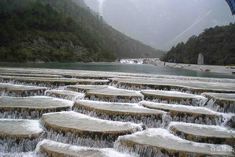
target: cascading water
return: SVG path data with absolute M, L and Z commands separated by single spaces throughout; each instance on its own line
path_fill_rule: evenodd
M 0 141 L 0 156 L 15 157 L 43 157 L 47 155 L 33 152 L 38 142 L 45 138 L 64 143 L 82 146 L 96 147 L 100 148 L 115 147 L 116 150 L 123 152 L 133 152 L 138 154 L 142 157 L 165 157 L 174 156 L 176 157 L 180 154 L 168 153 L 162 150 L 145 146 L 144 147 L 136 144 L 129 147 L 125 147 L 118 142 L 114 143 L 116 139 L 112 136 L 99 136 L 95 135 L 83 136 L 77 135 L 72 132 L 54 131 L 50 129 L 43 128 L 46 133 L 41 137 L 36 139 L 20 140 L 6 138 L 6 139 Z M 211 99 L 206 103 L 202 100 L 196 99 L 190 100 L 186 99 L 178 101 L 179 100 L 150 99 L 146 98 L 144 100 L 150 100 L 155 102 L 179 104 L 206 107 L 218 112 L 223 112 L 220 116 L 216 117 L 204 115 L 198 115 L 182 113 L 183 114 L 171 114 L 168 112 L 160 116 L 139 116 L 129 115 L 111 116 L 107 114 L 93 111 L 88 111 L 81 108 L 73 108 L 74 111 L 102 119 L 113 121 L 118 121 L 140 123 L 145 125 L 144 129 L 151 128 L 159 128 L 157 127 L 168 129 L 169 123 L 174 121 L 192 123 L 211 125 L 220 125 L 225 127 L 234 125 L 234 114 L 228 114 L 227 111 L 235 111 L 235 106 L 230 104 L 224 104 L 224 106 L 217 104 L 215 100 Z M 17 119 L 40 119 L 44 113 L 63 111 L 70 111 L 71 109 L 59 109 L 57 110 L 49 109 L 45 111 L 37 110 L 37 111 L 25 109 L 9 111 L 10 110 L 0 110 L 0 118 Z M 109 85 L 122 89 L 126 89 L 138 91 L 145 89 L 159 89 L 164 90 L 179 91 L 187 93 L 198 93 L 190 90 L 181 88 L 164 86 L 138 85 L 124 84 L 113 81 Z M 144 99 L 142 98 L 130 98 L 114 97 L 110 98 L 106 97 L 98 97 L 91 95 L 93 96 L 86 96 L 85 99 L 89 100 L 111 102 L 123 102 L 138 103 Z M 29 85 L 33 85 L 47 87 L 50 89 L 66 90 L 65 84 L 61 83 L 56 84 L 50 83 L 29 82 L 9 80 L 2 80 L 2 82 L 6 82 L 14 84 Z M 42 91 L 36 92 L 27 92 L 23 95 L 19 95 L 12 93 L 8 93 L 5 91 L 1 91 L 1 96 L 19 96 L 42 95 L 46 95 Z M 78 99 L 68 97 L 64 97 L 62 96 L 59 98 L 72 100 L 73 102 Z M 188 156 L 195 156 L 198 154 L 189 153 Z M 176 134 L 182 138 L 186 135 L 180 134 Z M 86 93 L 84 89 L 82 92 Z M 211 141 L 206 141 L 212 143 Z
M 21 152 L 15 153 L 6 153 L 0 152 L 0 156 L 3 157 L 48 157 L 46 155 L 41 153 L 35 152 L 31 152 L 19 153 Z
M 43 114 L 53 112 L 67 111 L 71 111 L 71 108 L 67 108 L 66 110 L 65 108 L 59 109 L 61 108 L 53 109 L 49 109 L 45 110 L 41 109 L 40 111 L 40 109 L 36 110 L 32 109 L 25 109 L 21 108 L 23 109 L 18 109 L 14 110 L 14 109 L 10 111 L 1 111 L 0 109 L 0 118 L 15 119 L 39 119 L 41 118 Z
M 126 115 L 113 115 L 115 116 L 108 115 L 104 113 L 98 113 L 94 111 L 88 111 L 84 109 L 80 108 L 74 108 L 74 111 L 88 115 L 92 117 L 96 117 L 102 119 L 116 121 L 131 122 L 139 124 L 142 123 L 148 127 L 161 127 L 162 125 L 162 119 L 161 115 L 156 115 L 148 116 L 150 115 L 144 116 L 137 116 L 125 114 Z
M 143 99 L 141 98 L 121 98 L 120 96 L 120 99 L 117 95 L 117 97 L 109 97 L 111 98 L 107 97 L 103 96 L 105 97 L 98 97 L 93 95 L 91 96 L 86 96 L 85 99 L 86 100 L 100 101 L 111 102 L 127 103 L 137 103 L 141 101 Z
M 34 151 L 38 142 L 42 140 L 44 138 L 31 139 L 33 140 L 29 139 L 22 139 L 24 140 L 14 139 L 7 138 L 5 139 L 0 140 L 0 152 L 3 153 L 7 153 L 12 152 L 10 153 L 19 152 L 25 152 Z
M 52 140 L 59 142 L 75 145 L 81 146 L 85 146 L 101 148 L 109 148 L 113 147 L 113 144 L 115 140 L 111 137 L 107 136 L 106 137 L 102 137 L 94 136 L 93 138 L 85 137 L 87 136 L 81 137 L 80 137 L 70 132 L 64 133 L 59 133 L 52 130 L 47 130 L 47 133 L 46 138 Z
M 218 112 L 222 112 L 229 113 L 229 112 L 231 113 L 235 113 L 235 103 L 233 102 L 226 101 L 220 102 L 214 99 L 210 99 L 207 103 L 205 107 L 206 107 Z

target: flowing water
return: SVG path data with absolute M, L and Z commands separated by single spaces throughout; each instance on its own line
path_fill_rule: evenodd
M 41 68 L 62 69 L 82 70 L 103 71 L 119 72 L 138 73 L 154 74 L 165 75 L 174 75 L 189 76 L 206 77 L 227 78 L 234 78 L 235 80 L 235 75 L 224 74 L 220 74 L 208 72 L 204 72 L 194 71 L 183 69 L 177 69 L 169 67 L 160 67 L 152 65 L 142 64 L 124 64 L 113 62 L 106 62 L 82 63 L 78 62 L 72 63 L 58 63 L 54 62 L 56 63 L 0 63 L 0 66 L 5 67 L 20 67 L 37 68 Z
M 104 112 L 104 113 L 96 111 L 91 111 L 85 108 L 81 108 L 71 107 L 67 109 L 60 109 L 64 111 L 71 110 L 90 116 L 89 118 L 94 117 L 105 120 L 111 121 L 117 125 L 115 121 L 130 122 L 139 124 L 140 128 L 137 132 L 153 127 L 157 128 L 161 128 L 166 131 L 170 122 L 175 121 L 190 123 L 193 123 L 209 125 L 215 125 L 226 126 L 227 122 L 235 115 L 232 113 L 224 113 L 224 109 L 218 109 L 213 100 L 208 100 L 203 95 L 201 100 L 187 100 L 186 98 L 181 100 L 173 100 L 167 101 L 155 98 L 147 101 L 166 103 L 164 104 L 173 107 L 171 111 L 177 110 L 174 112 L 168 112 L 168 110 L 161 115 L 145 115 L 141 117 L 135 116 L 128 113 L 113 117 Z M 12 153 L 5 156 L 15 155 L 13 154 L 20 156 L 20 153 L 15 154 L 11 152 L 26 152 L 23 156 L 39 156 L 33 152 L 27 152 L 35 150 L 36 144 L 43 139 L 49 139 L 60 142 L 75 145 L 101 148 L 108 147 L 114 148 L 119 151 L 122 146 L 114 146 L 121 143 L 113 143 L 118 140 L 108 135 L 101 139 L 96 135 L 89 137 L 81 135 L 77 135 L 73 132 L 54 131 L 53 128 L 47 128 L 44 126 L 43 119 L 40 120 L 41 124 L 45 133 L 35 140 L 28 140 L 18 141 L 6 138 L 4 140 L 0 140 L 0 157 L 7 153 Z M 127 72 L 136 73 L 145 73 L 171 75 L 194 76 L 235 78 L 233 75 L 224 75 L 211 73 L 188 71 L 190 70 L 176 69 L 165 67 L 158 67 L 150 65 L 131 65 L 115 63 L 55 63 L 37 64 L 29 63 L 27 64 L 15 64 L 10 66 L 46 68 L 84 70 L 109 71 Z M 109 82 L 109 89 L 114 89 L 118 88 L 119 92 L 109 92 L 105 94 L 114 94 L 104 98 L 100 98 L 93 96 L 88 96 L 88 92 L 83 91 L 85 97 L 77 98 L 78 99 L 94 100 L 99 104 L 101 100 L 107 102 L 121 102 L 134 103 L 140 107 L 143 107 L 143 100 L 147 100 L 147 97 L 141 94 L 141 89 L 137 89 L 133 92 L 140 94 L 140 97 L 130 99 L 128 93 L 126 93 L 127 97 L 121 97 L 117 94 L 123 93 L 128 87 L 123 86 L 122 89 L 117 86 L 115 88 L 115 82 Z M 16 110 L 3 111 L 0 110 L 0 118 L 15 119 L 39 119 L 45 113 L 43 112 L 25 109 L 20 109 Z M 154 151 L 149 148 L 140 146 L 136 146 L 137 152 L 141 156 L 149 157 L 156 156 L 168 156 L 167 151 Z M 66 86 L 53 86 L 49 82 L 47 88 L 58 89 L 65 91 L 67 90 Z M 198 107 L 212 109 L 209 113 L 214 113 L 215 115 L 204 114 L 204 110 L 198 113 L 194 110 L 202 110 Z M 190 113 L 182 113 L 182 110 L 178 110 L 176 109 L 179 104 L 193 112 Z M 1 96 L 13 96 L 3 91 Z M 132 152 L 133 150 L 124 148 L 122 151 Z M 64 99 L 64 96 L 54 96 Z M 44 92 L 40 92 L 35 95 L 40 95 Z M 37 82 L 31 83 L 38 86 Z M 10 83 L 17 83 L 15 80 Z M 29 93 L 26 96 L 34 95 Z M 199 97 L 200 93 L 194 96 Z M 176 90 L 174 86 L 171 90 Z M 171 103 L 178 104 L 173 106 Z M 47 112 L 54 112 L 51 110 Z M 168 88 L 163 90 L 169 90 Z M 181 142 L 176 140 L 177 142 Z

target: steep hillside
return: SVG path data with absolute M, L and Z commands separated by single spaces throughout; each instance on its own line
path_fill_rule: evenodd
M 184 44 L 185 43 L 180 43 L 176 46 L 171 49 L 162 59 L 162 60 L 171 62 L 196 64 L 197 62 L 198 54 L 201 53 L 204 55 L 205 64 L 218 65 L 226 65 L 235 64 L 235 24 L 231 24 L 227 26 L 218 27 L 207 29 L 201 34 L 198 36 L 193 36 Z
M 182 41 L 186 42 L 192 35 L 197 35 L 201 33 L 206 28 L 214 27 L 216 25 L 225 25 L 230 23 L 228 22 L 234 22 L 234 20 L 228 5 L 225 0 L 84 0 L 90 8 L 97 12 L 100 12 L 106 22 L 118 30 L 126 34 L 131 37 L 149 45 L 155 48 L 161 49 L 168 50 L 174 45 Z M 100 5 L 99 1 L 103 1 L 102 5 Z
M 0 3 L 0 55 L 0 61 L 26 62 L 31 61 L 102 61 L 111 61 L 118 58 L 135 57 L 155 57 L 160 55 L 163 53 L 130 38 L 120 33 L 109 26 L 97 15 L 88 9 L 83 1 L 84 0 L 23 0 L 19 1 L 13 0 L 1 0 Z

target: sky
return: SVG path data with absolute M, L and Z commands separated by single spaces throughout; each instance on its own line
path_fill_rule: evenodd
M 197 35 L 203 32 L 205 28 L 213 27 L 217 25 L 226 25 L 232 22 L 235 22 L 235 17 L 232 16 L 228 6 L 225 0 L 85 0 L 85 1 L 89 7 L 100 14 L 106 22 L 118 30 L 133 38 L 138 40 L 155 48 L 165 50 L 169 50 L 173 46 L 182 41 L 184 42 L 193 35 Z

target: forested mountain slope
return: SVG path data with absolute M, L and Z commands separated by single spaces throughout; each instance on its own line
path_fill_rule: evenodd
M 203 33 L 198 36 L 193 36 L 185 43 L 180 43 L 176 46 L 171 49 L 162 59 L 162 60 L 171 62 L 184 63 L 196 64 L 197 62 L 198 54 L 201 53 L 204 55 L 204 60 L 205 64 L 218 65 L 234 65 L 235 63 L 235 24 L 231 24 L 227 26 L 225 26 L 206 29 Z
M 104 22 L 101 17 L 100 17 L 88 9 L 83 1 L 84 0 L 19 0 L 1 0 L 0 3 L 0 61 L 16 62 L 41 61 L 47 62 L 54 61 L 112 61 L 118 58 L 135 57 L 154 57 L 159 56 L 163 53 L 154 49 L 128 37 L 115 30 Z

